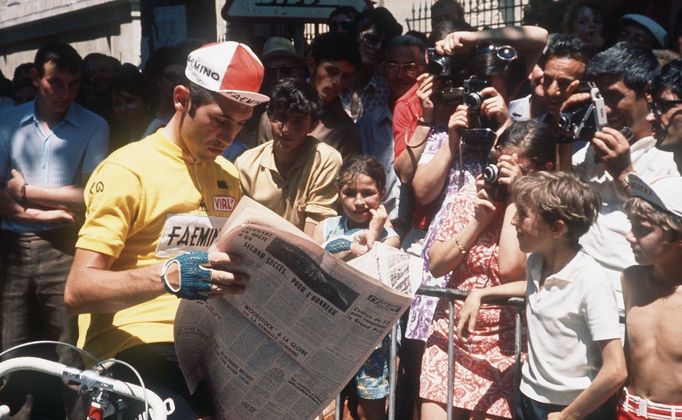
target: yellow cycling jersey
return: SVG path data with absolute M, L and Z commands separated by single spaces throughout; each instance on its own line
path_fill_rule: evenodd
M 145 139 L 128 145 L 114 152 L 96 168 L 85 187 L 86 219 L 80 232 L 76 247 L 115 257 L 111 270 L 117 271 L 141 267 L 161 262 L 182 252 L 206 250 L 218 236 L 223 224 L 234 208 L 241 195 L 237 169 L 221 156 L 213 162 L 190 162 L 183 158 L 182 150 L 163 134 L 163 128 Z M 179 299 L 168 293 L 112 314 L 84 314 L 79 317 L 79 346 L 102 358 L 110 357 L 125 349 L 144 343 L 173 342 L 173 324 Z

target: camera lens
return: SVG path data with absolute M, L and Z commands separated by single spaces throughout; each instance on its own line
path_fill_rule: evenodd
M 565 131 L 569 129 L 571 122 L 571 120 L 570 116 L 564 113 L 561 113 L 558 120 L 558 126 L 560 130 Z
M 428 62 L 427 67 L 427 72 L 430 74 L 435 75 L 439 75 L 443 73 L 444 69 L 442 65 L 439 61 L 435 60 L 433 61 Z
M 489 164 L 482 170 L 482 177 L 485 183 L 492 184 L 496 183 L 499 178 L 499 171 L 498 167 L 494 164 Z
M 477 93 L 470 93 L 464 95 L 463 100 L 464 104 L 468 106 L 469 110 L 474 111 L 480 110 L 480 109 L 482 102 L 482 97 Z

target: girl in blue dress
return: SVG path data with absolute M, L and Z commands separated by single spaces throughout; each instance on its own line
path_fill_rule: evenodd
M 345 161 L 339 171 L 338 185 L 340 204 L 343 215 L 329 218 L 318 224 L 314 233 L 314 239 L 328 251 L 346 260 L 362 255 L 370 250 L 374 242 L 379 241 L 389 246 L 397 248 L 400 244 L 399 236 L 392 228 L 387 218 L 387 212 L 381 202 L 384 197 L 386 178 L 385 169 L 375 158 L 367 156 L 355 156 Z M 388 371 L 390 336 L 386 336 L 355 376 L 355 382 L 358 398 L 357 419 L 385 419 L 385 400 L 389 390 Z

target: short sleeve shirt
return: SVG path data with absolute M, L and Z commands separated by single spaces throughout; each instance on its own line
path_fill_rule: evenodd
M 213 162 L 190 162 L 184 159 L 181 149 L 164 135 L 164 130 L 159 130 L 151 136 L 118 149 L 96 168 L 85 187 L 86 219 L 75 247 L 114 257 L 111 269 L 115 271 L 142 267 L 165 261 L 170 257 L 191 251 L 205 251 L 216 240 L 225 221 L 231 214 L 241 195 L 236 167 L 220 156 Z M 113 314 L 83 314 L 79 316 L 79 345 L 100 358 L 110 357 L 127 348 L 144 343 L 173 342 L 173 324 L 179 300 L 171 294 L 163 294 L 155 298 L 121 310 Z
M 75 103 L 71 104 L 64 118 L 53 126 L 51 131 L 47 132 L 40 126 L 40 122 L 35 114 L 35 101 L 31 101 L 5 110 L 0 115 L 0 177 L 6 181 L 10 176 L 12 168 L 21 172 L 27 183 L 47 187 L 57 187 L 69 185 L 81 185 L 87 180 L 82 177 L 89 175 L 108 153 L 109 127 L 104 119 Z M 37 223 L 19 222 L 11 219 L 3 218 L 1 224 L 2 229 L 18 232 L 38 232 L 57 227 L 54 225 L 44 225 Z
M 288 175 L 284 177 L 276 167 L 272 140 L 255 148 L 245 151 L 236 161 L 243 193 L 269 208 L 302 230 L 307 222 L 316 223 L 328 217 L 335 216 L 338 194 L 335 182 L 341 163 L 341 155 L 331 147 L 309 136 L 303 144 L 298 157 Z
M 580 250 L 572 260 L 558 272 L 547 277 L 541 287 L 540 282 L 543 264 L 542 254 L 532 253 L 527 260 L 527 292 L 526 315 L 528 327 L 528 358 L 522 369 L 522 379 L 520 390 L 529 398 L 544 403 L 568 405 L 591 384 L 601 366 L 601 352 L 597 341 L 619 339 L 620 333 L 617 307 L 614 294 L 603 268 L 589 255 Z

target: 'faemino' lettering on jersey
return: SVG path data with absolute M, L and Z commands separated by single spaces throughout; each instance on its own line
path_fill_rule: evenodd
M 206 251 L 218 237 L 226 218 L 211 216 L 188 214 L 174 214 L 167 216 L 163 229 L 155 254 L 160 257 L 172 257 L 186 252 L 201 251 Z

